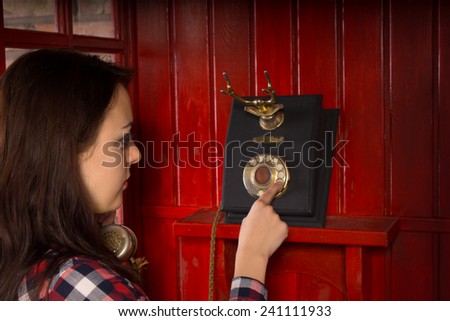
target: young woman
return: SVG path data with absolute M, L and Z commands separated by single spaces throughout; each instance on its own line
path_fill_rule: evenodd
M 139 277 L 134 270 L 123 264 L 101 243 L 100 228 L 113 222 L 113 212 L 121 206 L 123 193 L 130 175 L 129 167 L 140 160 L 140 152 L 133 143 L 131 133 L 133 118 L 126 86 L 131 78 L 129 71 L 91 56 L 68 50 L 42 49 L 18 57 L 1 78 L 0 128 L 0 300 L 144 300 L 149 299 L 139 286 Z M 269 257 L 279 246 L 287 235 L 287 225 L 282 222 L 269 204 L 281 186 L 273 185 L 253 206 L 241 227 L 230 300 L 264 299 L 266 292 L 264 285 L 265 271 Z M 122 155 L 122 163 L 111 166 L 110 152 Z M 105 153 L 106 145 L 110 153 Z

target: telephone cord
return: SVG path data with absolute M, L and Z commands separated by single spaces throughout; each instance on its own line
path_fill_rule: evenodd
M 215 261 L 216 239 L 216 231 L 217 227 L 221 214 L 221 204 L 220 204 L 216 213 L 213 223 L 211 232 L 210 247 L 210 254 L 209 275 L 209 289 L 208 300 L 212 302 L 214 295 L 214 279 Z

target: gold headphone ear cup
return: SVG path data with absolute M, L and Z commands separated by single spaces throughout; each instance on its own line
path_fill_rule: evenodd
M 113 224 L 102 227 L 101 232 L 101 239 L 103 243 L 119 260 L 123 262 L 128 260 L 135 254 L 137 247 L 137 239 L 133 231 L 129 228 L 125 226 L 117 224 Z

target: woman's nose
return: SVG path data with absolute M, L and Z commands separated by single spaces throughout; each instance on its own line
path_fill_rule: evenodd
M 132 143 L 132 144 L 129 148 L 127 158 L 127 165 L 129 166 L 137 163 L 140 161 L 141 157 L 140 151 L 134 143 Z

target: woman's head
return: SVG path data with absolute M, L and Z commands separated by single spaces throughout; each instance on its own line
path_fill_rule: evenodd
M 131 76 L 129 71 L 103 61 L 96 57 L 65 50 L 44 49 L 28 53 L 20 57 L 10 66 L 1 79 L 0 127 L 0 219 L 1 257 L 11 259 L 10 255 L 15 252 L 19 262 L 31 261 L 51 245 L 57 245 L 75 251 L 84 251 L 93 254 L 101 248 L 94 213 L 113 210 L 120 206 L 122 189 L 128 176 L 128 165 L 139 160 L 139 153 L 134 145 L 123 147 L 118 141 L 128 137 L 132 118 L 129 99 L 125 89 Z M 126 156 L 123 163 L 108 167 L 104 153 L 107 146 L 107 151 Z M 106 177 L 113 177 L 102 186 L 99 182 Z M 0 268 L 6 263 L 1 259 Z M 107 140 L 113 141 L 106 146 Z
M 125 88 L 121 84 L 117 90 L 108 112 L 101 125 L 98 131 L 96 141 L 87 150 L 82 152 L 79 156 L 81 172 L 81 176 L 84 184 L 90 197 L 90 203 L 96 213 L 102 213 L 117 209 L 122 204 L 122 193 L 127 185 L 127 180 L 130 176 L 129 165 L 137 162 L 140 157 L 139 151 L 133 143 L 130 132 L 133 118 L 129 98 Z

